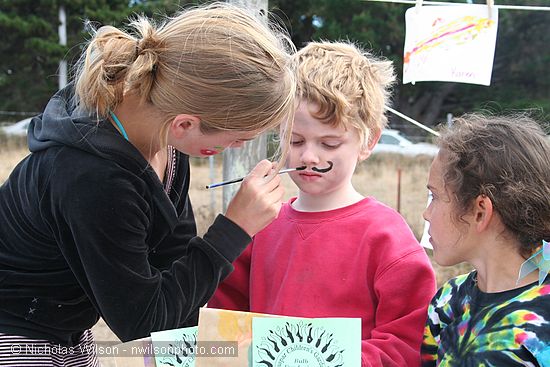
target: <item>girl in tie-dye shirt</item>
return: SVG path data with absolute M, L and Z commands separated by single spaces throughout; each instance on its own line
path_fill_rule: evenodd
M 550 150 L 550 143 L 537 123 L 526 116 L 496 117 L 468 115 L 456 120 L 452 127 L 443 132 L 438 141 L 440 151 L 430 169 L 428 186 L 433 198 L 423 215 L 430 224 L 430 241 L 434 249 L 434 259 L 439 265 L 450 266 L 466 261 L 476 269 L 472 272 L 450 280 L 437 292 L 429 307 L 422 348 L 422 366 L 498 367 L 515 366 L 535 366 L 550 367 L 550 279 L 547 275 L 550 267 Z

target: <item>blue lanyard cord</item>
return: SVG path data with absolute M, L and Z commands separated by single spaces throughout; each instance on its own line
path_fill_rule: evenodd
M 127 134 L 122 124 L 115 114 L 111 111 L 109 111 L 109 113 L 111 117 L 114 121 L 121 132 L 124 138 L 128 141 L 129 139 Z

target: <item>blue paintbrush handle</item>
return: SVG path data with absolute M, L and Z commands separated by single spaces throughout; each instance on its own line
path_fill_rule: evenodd
M 246 177 L 242 177 L 234 179 L 217 183 L 209 184 L 211 185 L 206 185 L 206 189 L 210 189 L 227 185 L 240 182 Z M 278 174 L 286 173 L 298 170 L 302 170 L 306 167 L 299 167 L 297 168 L 292 168 L 284 169 L 278 172 Z

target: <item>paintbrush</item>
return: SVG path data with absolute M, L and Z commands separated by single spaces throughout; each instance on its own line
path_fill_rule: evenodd
M 209 184 L 211 185 L 206 185 L 206 189 L 210 189 L 227 185 L 240 182 L 246 177 L 242 177 L 234 179 L 217 183 Z M 280 174 L 287 173 L 295 171 L 305 170 L 307 166 L 300 166 L 302 167 L 290 168 L 281 170 L 277 173 Z

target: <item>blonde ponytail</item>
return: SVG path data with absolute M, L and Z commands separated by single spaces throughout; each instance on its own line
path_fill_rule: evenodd
M 157 31 L 147 18 L 141 17 L 131 23 L 131 25 L 142 38 L 136 42 L 136 58 L 128 71 L 126 78 L 126 82 L 137 94 L 141 96 L 143 102 L 151 102 L 150 97 L 154 83 L 156 70 L 160 61 L 159 54 L 163 52 L 163 42 L 158 35 Z
M 135 35 L 130 34 L 112 27 L 103 27 L 97 31 L 81 60 L 76 77 L 76 98 L 87 111 L 97 113 L 98 117 L 104 117 L 119 104 L 126 93 L 132 92 L 154 106 L 162 114 L 165 126 L 161 127 L 161 132 L 177 115 L 185 113 L 200 117 L 202 131 L 253 131 L 258 133 L 285 123 L 291 124 L 295 91 L 295 76 L 289 64 L 289 53 L 294 51 L 294 47 L 288 36 L 247 10 L 227 3 L 216 3 L 186 10 L 157 27 L 141 16 L 129 24 Z M 285 130 L 283 152 L 287 150 L 290 134 Z
M 124 92 L 124 83 L 128 69 L 135 59 L 136 55 L 136 39 L 112 26 L 105 26 L 96 31 L 96 32 L 79 62 L 76 77 L 75 89 L 80 105 L 90 112 L 94 112 L 100 117 L 106 116 L 109 110 L 115 108 L 122 100 Z

